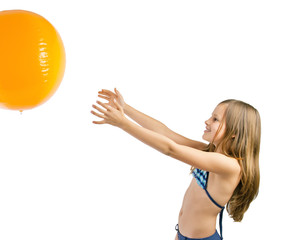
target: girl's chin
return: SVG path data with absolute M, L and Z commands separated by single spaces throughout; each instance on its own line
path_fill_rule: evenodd
M 202 136 L 203 139 L 206 140 L 208 139 L 207 133 L 205 131 Z
M 202 137 L 202 139 L 210 143 L 213 141 L 207 137 L 205 133 L 204 133 Z

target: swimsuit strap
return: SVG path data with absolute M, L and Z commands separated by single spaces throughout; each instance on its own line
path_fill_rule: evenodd
M 223 208 L 220 213 L 219 222 L 220 230 L 220 234 L 221 240 L 223 239 L 222 232 L 222 226 L 223 214 L 224 208 Z
M 223 239 L 222 232 L 222 228 L 223 212 L 225 207 L 223 206 L 222 206 L 215 201 L 211 196 L 207 190 L 207 184 L 206 184 L 204 189 L 206 193 L 209 198 L 217 207 L 221 208 L 221 211 L 219 216 L 219 220 L 220 234 L 221 240 Z M 207 180 L 208 182 L 209 173 L 208 171 L 207 174 Z
M 209 176 L 209 172 L 208 171 L 204 171 L 196 168 L 192 173 L 196 180 L 199 186 L 204 189 L 206 193 L 209 198 L 217 207 L 221 208 L 220 216 L 219 221 L 220 231 L 220 235 L 221 239 L 223 239 L 222 234 L 222 224 L 223 212 L 225 207 L 219 204 L 212 198 L 207 189 L 208 180 Z
M 217 207 L 221 208 L 221 213 L 220 211 L 219 219 L 220 233 L 221 239 L 223 239 L 222 232 L 222 226 L 223 212 L 225 207 L 224 207 L 220 205 L 212 198 L 207 190 L 208 189 L 204 189 L 206 193 L 210 199 Z

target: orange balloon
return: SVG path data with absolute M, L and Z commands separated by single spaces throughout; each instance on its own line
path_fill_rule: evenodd
M 0 107 L 20 111 L 33 108 L 45 102 L 55 93 L 61 82 L 64 74 L 65 66 L 65 52 L 62 40 L 56 30 L 46 19 L 39 15 L 32 12 L 21 10 L 0 11 L 0 103 Z

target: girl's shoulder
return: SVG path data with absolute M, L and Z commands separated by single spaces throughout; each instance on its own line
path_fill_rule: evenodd
M 196 168 L 210 172 L 223 175 L 230 175 L 228 174 L 235 175 L 240 173 L 240 166 L 236 159 L 232 158 L 220 153 L 216 152 L 208 152 L 196 149 L 191 147 L 185 146 L 171 142 L 169 152 L 169 156 L 179 160 Z

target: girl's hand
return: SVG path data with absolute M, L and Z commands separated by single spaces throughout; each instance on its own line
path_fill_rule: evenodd
M 94 124 L 108 124 L 119 127 L 122 127 L 127 119 L 124 114 L 123 108 L 117 103 L 118 102 L 114 100 L 110 103 L 114 105 L 114 107 L 109 105 L 110 104 L 103 103 L 99 101 L 96 102 L 104 108 L 104 109 L 101 108 L 95 105 L 91 105 L 94 106 L 92 107 L 98 110 L 101 114 L 97 113 L 92 110 L 91 113 L 96 116 L 105 119 L 101 121 L 93 121 Z
M 116 100 L 119 105 L 123 108 L 124 108 L 125 104 L 125 102 L 122 96 L 119 91 L 115 88 L 114 89 L 115 93 L 112 92 L 112 91 L 104 89 L 101 89 L 103 90 L 98 92 L 99 94 L 98 96 L 101 98 L 105 99 L 109 102 L 107 104 L 115 108 L 114 99 Z

